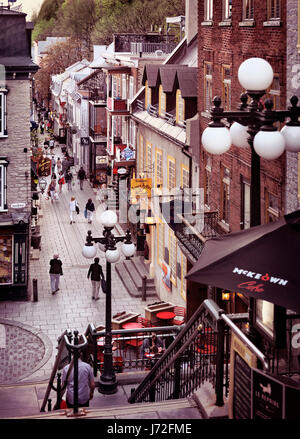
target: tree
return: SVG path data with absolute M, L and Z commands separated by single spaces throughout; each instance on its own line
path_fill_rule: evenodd
M 35 75 L 35 89 L 39 101 L 43 101 L 49 103 L 49 94 L 51 82 L 51 75 L 60 74 L 64 72 L 66 68 L 83 59 L 86 53 L 75 41 L 68 39 L 67 41 L 59 42 L 51 46 L 46 56 L 42 59 L 39 71 Z

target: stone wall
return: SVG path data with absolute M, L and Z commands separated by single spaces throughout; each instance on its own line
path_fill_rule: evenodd
M 290 105 L 289 100 L 292 95 L 297 95 L 300 100 L 300 55 L 297 48 L 298 36 L 298 15 L 300 12 L 298 9 L 299 0 L 287 0 L 287 9 L 289 12 L 287 15 L 287 106 Z M 289 213 L 300 208 L 300 202 L 298 196 L 298 167 L 299 155 L 296 153 L 287 152 L 286 184 L 285 198 L 286 204 L 285 213 Z

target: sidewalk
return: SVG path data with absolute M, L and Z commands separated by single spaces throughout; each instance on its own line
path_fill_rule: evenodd
M 47 198 L 47 194 L 41 195 L 40 205 L 43 216 L 39 221 L 42 239 L 39 259 L 30 261 L 30 274 L 29 285 L 32 289 L 32 280 L 37 278 L 38 292 L 38 301 L 16 302 L 0 301 L 0 368 L 2 372 L 0 376 L 0 385 L 15 383 L 41 382 L 49 379 L 56 356 L 57 338 L 67 329 L 76 330 L 83 334 L 91 322 L 96 326 L 105 324 L 105 297 L 100 291 L 100 301 L 92 301 L 91 288 L 91 281 L 87 279 L 88 268 L 91 262 L 82 256 L 82 250 L 88 230 L 92 231 L 92 236 L 102 236 L 102 227 L 96 220 L 97 214 L 103 210 L 87 180 L 84 184 L 84 190 L 80 190 L 74 168 L 72 168 L 75 184 L 69 193 L 66 183 L 58 200 L 52 204 Z M 149 303 L 153 302 L 153 298 L 144 302 L 139 298 L 129 297 L 112 263 L 112 315 L 121 311 L 132 311 L 144 314 L 144 307 Z M 54 296 L 50 293 L 49 262 L 54 253 L 58 253 L 63 264 L 63 275 L 60 282 L 60 290 Z M 69 214 L 69 202 L 72 195 L 75 195 L 79 203 L 80 211 L 75 224 L 70 225 Z M 92 198 L 95 204 L 96 210 L 92 224 L 88 224 L 83 214 L 85 205 L 88 198 Z M 97 254 L 105 272 L 105 256 L 99 249 Z M 64 157 L 59 147 L 54 150 L 55 157 Z

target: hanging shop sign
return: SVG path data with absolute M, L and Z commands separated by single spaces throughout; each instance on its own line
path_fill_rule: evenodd
M 96 165 L 103 164 L 108 164 L 108 157 L 107 155 L 105 156 L 96 156 Z
M 51 173 L 51 159 L 50 159 L 46 157 L 43 157 L 38 161 L 37 166 L 37 173 L 39 177 L 46 177 L 50 175 Z
M 81 137 L 81 145 L 85 146 L 88 145 L 89 145 L 89 137 Z
M 148 198 L 151 198 L 152 183 L 152 179 L 150 178 L 139 178 L 135 179 L 131 179 L 131 198 L 137 198 L 137 196 L 143 196 L 147 195 Z

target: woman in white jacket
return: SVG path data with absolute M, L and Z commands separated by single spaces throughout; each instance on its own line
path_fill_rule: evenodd
M 72 196 L 69 205 L 70 220 L 70 224 L 75 223 L 74 219 L 73 221 L 73 214 L 74 214 L 76 210 L 76 205 L 78 208 L 78 203 L 75 198 L 76 197 Z

